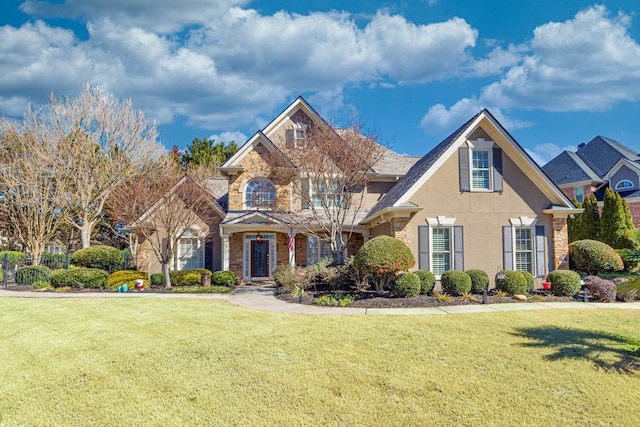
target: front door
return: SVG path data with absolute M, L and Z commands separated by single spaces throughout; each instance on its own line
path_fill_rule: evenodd
M 251 240 L 251 276 L 256 278 L 261 277 L 269 277 L 269 241 L 265 240 Z

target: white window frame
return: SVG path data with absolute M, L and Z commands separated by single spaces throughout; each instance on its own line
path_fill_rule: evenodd
M 307 266 L 315 264 L 324 258 L 328 258 L 332 259 L 332 253 L 330 243 L 325 240 L 315 236 L 307 236 L 307 251 L 306 264 Z
M 512 229 L 512 264 L 515 271 L 527 271 L 517 269 L 517 253 L 521 253 L 526 251 L 517 251 L 517 230 L 528 229 L 530 234 L 531 244 L 531 249 L 525 252 L 531 253 L 531 268 L 528 272 L 536 277 L 537 266 L 536 265 L 536 255 L 537 251 L 536 244 L 536 218 L 529 218 L 524 216 L 517 218 L 511 218 L 510 221 Z
M 579 203 L 583 203 L 584 201 L 584 190 L 583 186 L 579 186 L 574 188 L 574 197 Z
M 301 123 L 297 123 L 293 122 L 293 140 L 295 148 L 305 148 L 307 145 L 307 124 Z
M 630 180 L 626 179 L 622 179 L 616 184 L 615 189 L 616 191 L 625 190 L 631 189 L 635 187 L 634 183 Z M 628 183 L 630 185 L 625 185 Z
M 471 192 L 493 192 L 493 150 L 494 142 L 483 138 L 477 138 L 479 139 L 467 141 L 467 144 L 469 148 L 469 176 L 470 182 L 469 187 Z M 480 169 L 478 168 L 474 168 L 473 157 L 474 152 L 486 152 L 488 159 L 488 188 L 479 188 L 474 186 L 474 181 L 473 176 L 474 170 L 485 170 L 485 168 Z
M 271 210 L 274 205 L 276 204 L 277 200 L 277 190 L 275 185 L 269 179 L 262 177 L 254 177 L 247 181 L 244 186 L 243 197 L 243 205 L 244 209 L 252 209 L 259 210 L 257 209 L 267 210 Z M 249 185 L 254 182 L 259 180 L 263 180 L 269 183 L 273 188 L 273 199 L 270 204 L 264 204 L 257 206 L 251 206 L 247 203 L 248 199 L 248 191 Z
M 456 218 L 450 218 L 443 216 L 439 216 L 435 218 L 427 218 L 426 221 L 429 227 L 429 255 L 430 259 L 429 261 L 430 271 L 434 274 L 436 279 L 440 280 L 442 274 L 436 274 L 434 270 L 434 243 L 433 238 L 435 229 L 449 229 L 449 269 L 453 268 L 454 261 L 455 235 L 453 228 L 455 224 Z
M 318 193 L 314 190 L 320 185 L 316 183 L 322 182 L 323 187 L 325 190 L 325 196 L 326 194 L 326 189 L 331 187 L 331 183 L 335 183 L 336 187 L 340 187 L 342 184 L 339 179 L 327 178 L 318 179 L 316 178 L 311 178 L 309 181 L 310 201 L 310 205 L 316 208 L 320 208 L 324 207 L 322 203 L 324 196 L 317 198 L 316 195 L 318 194 L 322 195 L 324 193 Z M 327 200 L 328 207 L 332 208 L 339 207 L 341 202 L 340 197 L 340 193 L 336 196 L 338 200 L 332 199 L 334 200 Z
M 188 250 L 194 251 L 196 255 L 196 267 L 189 267 L 189 269 L 198 268 L 204 268 L 205 248 L 203 236 L 200 235 L 199 228 L 193 227 L 184 232 L 184 233 L 178 240 L 174 258 L 174 270 L 181 271 L 185 269 L 186 263 L 183 259 L 184 255 L 183 250 L 183 242 L 187 240 L 191 240 L 191 248 Z M 193 249 L 193 243 L 195 240 L 196 247 Z

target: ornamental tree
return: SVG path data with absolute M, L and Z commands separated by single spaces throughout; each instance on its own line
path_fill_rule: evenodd
M 354 258 L 353 264 L 355 268 L 364 273 L 367 273 L 374 277 L 377 291 L 380 292 L 401 272 L 407 271 L 415 265 L 415 259 L 409 247 L 403 242 L 393 237 L 382 235 L 374 238 L 366 242 L 358 251 Z

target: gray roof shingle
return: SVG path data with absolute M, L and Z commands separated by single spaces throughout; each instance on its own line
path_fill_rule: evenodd
M 543 171 L 547 174 L 556 185 L 561 185 L 569 183 L 588 181 L 597 182 L 601 180 L 597 175 L 575 152 L 564 151 L 542 167 Z
M 577 150 L 576 154 L 602 179 L 609 171 L 621 158 L 625 158 L 633 162 L 640 162 L 640 157 L 627 147 L 614 140 L 601 136 L 597 136 L 584 146 Z

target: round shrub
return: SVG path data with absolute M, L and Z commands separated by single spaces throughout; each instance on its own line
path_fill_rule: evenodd
M 203 274 L 207 274 L 211 276 L 212 272 L 207 269 L 191 269 L 193 270 L 171 271 L 169 272 L 170 280 L 172 286 L 201 286 L 201 278 Z
M 17 270 L 15 274 L 15 280 L 17 284 L 22 285 L 32 285 L 38 281 L 49 281 L 51 275 L 51 271 L 48 267 L 41 265 L 36 265 L 34 266 L 28 266 L 22 267 Z
M 489 283 L 489 278 L 488 274 L 484 271 L 479 269 L 473 269 L 465 271 L 471 279 L 471 293 L 482 293 L 482 291 L 488 289 Z
M 417 296 L 420 292 L 421 282 L 419 276 L 414 273 L 404 273 L 397 277 L 393 283 L 391 291 L 393 295 L 403 298 L 407 298 Z
M 121 270 L 123 271 L 118 271 L 109 275 L 107 279 L 105 280 L 104 285 L 106 288 L 113 289 L 126 283 L 130 289 L 134 289 L 136 280 L 143 280 L 144 287 L 147 288 L 151 286 L 146 273 L 141 272 L 132 270 Z
M 527 293 L 527 279 L 520 271 L 504 270 L 497 273 L 495 280 L 496 288 L 500 291 L 505 292 L 511 295 L 519 295 Z
M 415 263 L 415 259 L 409 248 L 404 242 L 389 236 L 382 235 L 373 238 L 362 245 L 354 257 L 354 267 L 364 273 L 368 273 L 376 278 L 377 286 L 377 290 L 381 291 L 384 286 L 389 283 L 399 272 L 408 271 Z
M 556 270 L 548 273 L 548 279 L 551 283 L 551 291 L 554 295 L 563 296 L 572 296 L 578 293 L 580 289 L 580 275 L 574 271 L 568 270 Z
M 453 296 L 459 296 L 470 292 L 472 285 L 470 276 L 464 272 L 455 270 L 450 270 L 444 272 L 441 276 L 441 286 L 444 293 Z
M 535 279 L 533 275 L 530 272 L 526 271 L 520 271 L 521 274 L 525 277 L 527 293 L 531 293 L 533 290 L 535 286 Z
M 433 291 L 435 284 L 435 275 L 431 272 L 427 270 L 419 270 L 414 273 L 419 277 L 421 286 L 420 289 L 420 293 L 425 295 Z
M 164 283 L 164 275 L 161 273 L 155 273 L 150 276 L 151 285 L 156 286 L 162 286 Z
M 617 293 L 617 285 L 613 282 L 609 280 L 606 280 L 596 276 L 586 276 L 583 280 L 591 296 L 599 301 L 604 302 L 612 302 L 616 301 Z
M 113 272 L 117 271 L 122 269 L 124 262 L 124 257 L 122 251 L 114 247 L 102 245 L 96 245 L 81 249 L 73 253 L 71 257 L 71 263 L 76 266 L 87 268 L 95 268 Z
M 33 283 L 33 285 L 32 285 L 34 289 L 45 289 L 50 287 L 50 285 L 48 281 L 41 280 Z
M 624 267 L 623 260 L 619 254 L 610 246 L 602 242 L 591 240 L 580 240 L 574 242 L 569 245 L 569 255 L 573 268 L 579 271 L 584 271 L 591 275 L 594 275 L 600 272 L 615 271 L 621 271 Z
M 54 270 L 51 275 L 50 282 L 54 288 L 59 288 L 68 287 L 77 288 L 81 287 L 88 288 L 101 288 L 109 275 L 106 271 L 100 269 L 88 268 L 67 269 Z
M 211 284 L 215 286 L 234 286 L 235 284 L 236 276 L 233 272 L 229 271 L 218 271 L 213 273 L 211 279 Z

